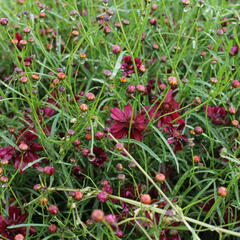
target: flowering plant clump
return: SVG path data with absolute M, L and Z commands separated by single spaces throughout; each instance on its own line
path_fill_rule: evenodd
M 240 59 L 238 2 L 233 0 L 182 0 L 176 1 L 140 0 L 52 1 L 2 0 L 0 10 L 0 160 L 0 240 L 67 239 L 101 239 L 118 240 L 122 239 L 141 240 L 236 239 L 240 238 L 239 180 L 240 176 L 240 133 L 239 102 L 240 73 L 238 67 Z

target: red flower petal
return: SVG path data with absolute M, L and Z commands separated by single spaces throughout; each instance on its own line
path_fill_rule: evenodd
M 112 108 L 111 111 L 111 116 L 110 114 L 111 118 L 113 118 L 115 120 L 122 122 L 125 122 L 126 120 L 124 112 L 118 108 L 114 107 L 116 108 Z
M 129 104 L 124 107 L 125 119 L 130 120 L 132 117 L 132 108 L 130 104 Z

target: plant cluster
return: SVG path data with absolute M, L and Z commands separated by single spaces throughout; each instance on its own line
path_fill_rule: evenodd
M 240 237 L 240 196 L 239 191 L 240 167 L 240 134 L 239 130 L 240 76 L 239 68 L 240 54 L 240 27 L 239 2 L 227 0 L 136 0 L 54 0 L 38 1 L 28 0 L 0 1 L 0 53 L 1 57 L 0 76 L 0 240 L 55 239 L 130 239 L 140 240 L 233 239 Z

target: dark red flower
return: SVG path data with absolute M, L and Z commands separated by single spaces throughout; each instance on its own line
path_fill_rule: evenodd
M 84 170 L 81 166 L 77 165 L 72 168 L 72 173 L 76 178 L 83 179 L 84 175 L 83 176 Z
M 28 215 L 27 213 L 22 214 L 20 208 L 19 208 L 15 206 L 10 206 L 8 210 L 8 216 L 0 216 L 0 236 L 10 239 L 14 239 L 14 237 L 18 234 L 22 234 L 24 237 L 26 234 L 26 227 L 14 228 L 7 228 L 14 225 L 23 224 L 24 224 L 25 221 Z M 31 227 L 30 228 L 29 233 L 32 234 L 36 232 L 35 228 Z
M 40 158 L 40 156 L 35 152 L 38 152 L 43 151 L 43 147 L 35 141 L 37 139 L 36 130 L 34 129 L 24 128 L 26 129 L 19 130 L 18 135 L 15 135 L 16 139 L 16 144 L 20 147 L 20 151 L 15 148 L 11 146 L 4 147 L 0 149 L 0 159 L 10 161 L 8 160 L 13 160 L 14 162 L 14 166 L 17 170 L 19 168 L 21 172 L 23 172 L 23 168 L 29 164 L 30 163 Z M 37 163 L 33 165 L 35 166 L 39 165 Z
M 20 145 L 22 143 L 26 144 L 28 147 L 29 148 L 25 151 L 21 152 L 17 151 L 16 156 L 14 160 L 14 167 L 16 168 L 20 168 L 21 172 L 22 170 L 22 169 L 30 163 L 40 158 L 40 157 L 36 152 L 44 151 L 43 150 L 43 146 L 34 141 L 37 139 L 36 131 L 35 129 L 29 130 L 30 129 L 19 130 L 19 136 L 17 139 L 18 145 Z M 36 167 L 39 164 L 35 164 Z
M 22 39 L 23 41 L 22 35 L 21 34 L 17 32 L 15 35 L 15 37 L 14 42 L 15 42 L 18 49 L 21 50 L 22 50 L 22 46 L 20 42 Z
M 107 192 L 105 193 L 112 194 L 113 193 L 113 189 L 109 183 L 107 184 L 102 187 L 102 191 Z
M 143 185 L 139 184 L 137 186 L 130 184 L 123 186 L 120 192 L 120 196 L 124 198 L 135 200 L 138 199 L 142 192 L 142 186 Z M 120 215 L 119 216 L 119 220 L 125 218 L 126 216 L 130 216 L 132 215 L 130 209 L 134 207 L 133 205 L 123 202 L 121 202 L 122 210 Z M 116 202 L 118 202 L 117 200 Z
M 5 161 L 9 161 L 14 156 L 15 152 L 15 148 L 11 146 L 5 146 L 7 147 L 0 148 L 0 159 Z
M 227 206 L 229 207 L 225 210 L 224 215 L 224 220 L 226 224 L 234 221 L 238 220 L 240 215 L 239 214 L 239 210 L 237 209 L 233 206 Z M 215 199 L 214 198 L 210 199 L 210 200 L 206 202 L 202 202 L 198 204 L 202 209 L 205 212 L 209 212 L 210 210 L 213 206 L 215 202 Z
M 204 109 L 207 113 L 208 117 L 213 121 L 211 122 L 217 125 L 225 125 L 229 123 L 229 121 L 230 120 L 226 119 L 227 113 L 226 109 L 222 107 L 218 106 L 212 106 L 214 107 L 208 106 L 206 107 L 204 107 Z
M 169 134 L 169 138 L 167 140 L 169 144 L 174 144 L 174 152 L 175 152 L 179 151 L 183 149 L 183 142 L 187 142 L 188 140 L 187 136 L 186 135 L 182 135 L 182 131 L 184 128 L 185 124 L 183 123 L 178 126 L 179 127 L 175 127 L 172 125 L 170 125 L 165 128 L 164 127 L 164 131 L 168 133 Z
M 111 109 L 111 118 L 115 120 L 110 127 L 110 130 L 113 136 L 119 139 L 128 136 L 129 130 L 130 132 L 130 137 L 139 141 L 142 141 L 143 138 L 142 133 L 145 130 L 146 126 L 145 119 L 145 115 L 146 114 L 142 113 L 138 115 L 134 115 L 134 112 L 130 104 L 129 104 L 124 107 L 124 111 L 123 111 L 116 107 Z
M 54 115 L 56 111 L 52 108 L 50 107 L 45 107 L 40 109 L 44 112 L 44 116 L 50 117 Z M 48 98 L 47 102 L 52 105 L 55 106 L 57 106 L 57 104 L 55 100 L 51 98 Z
M 94 146 L 93 150 L 93 154 L 90 153 L 88 156 L 91 163 L 92 164 L 99 167 L 103 167 L 104 166 L 104 162 L 108 160 L 108 158 L 107 154 L 102 148 L 96 147 Z
M 150 119 L 155 118 L 155 119 L 159 119 L 157 125 L 158 129 L 159 128 L 163 126 L 171 124 L 171 122 L 180 117 L 180 114 L 177 112 L 175 111 L 178 110 L 180 108 L 180 104 L 174 99 L 173 95 L 173 91 L 174 90 L 170 89 L 167 94 L 163 102 L 161 101 L 159 101 L 152 106 L 150 107 L 146 107 L 147 110 L 149 110 L 148 113 Z M 174 123 L 183 124 L 184 122 L 184 120 L 180 118 Z
M 32 62 L 32 60 L 36 57 L 34 56 L 29 56 L 31 57 L 24 58 L 24 65 L 27 66 L 31 66 Z
M 123 58 L 123 65 L 122 63 L 121 68 L 123 71 L 123 76 L 128 77 L 132 74 L 135 73 L 134 63 L 133 62 L 131 56 L 127 56 Z M 137 72 L 139 73 L 143 73 L 145 70 L 145 68 L 140 59 L 141 58 L 135 58 L 134 60 Z
M 125 186 L 121 189 L 120 195 L 121 197 L 134 200 L 138 199 L 142 192 L 142 186 L 140 184 L 136 186 L 129 184 Z

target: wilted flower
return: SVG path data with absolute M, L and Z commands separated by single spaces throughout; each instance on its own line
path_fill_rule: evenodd
M 85 176 L 83 176 L 84 170 L 81 166 L 77 165 L 78 166 L 74 166 L 72 169 L 72 174 L 77 178 L 81 179 Z
M 15 45 L 16 43 L 17 48 L 20 50 L 22 50 L 22 46 L 23 47 L 21 43 L 20 43 L 23 39 L 21 34 L 17 32 L 15 35 L 15 38 L 12 40 Z
M 123 75 L 126 77 L 130 77 L 128 76 L 134 73 L 135 73 L 134 63 L 133 62 L 131 56 L 127 56 L 123 58 L 123 63 L 121 67 L 122 70 L 123 68 Z M 140 58 L 135 58 L 134 60 L 137 72 L 140 73 L 144 72 L 142 70 L 144 66 L 141 61 Z
M 88 154 L 89 161 L 94 165 L 99 167 L 103 167 L 104 166 L 104 162 L 108 160 L 108 157 L 106 152 L 101 148 L 94 146 L 93 150 L 93 154 Z
M 183 149 L 183 142 L 187 142 L 188 140 L 187 136 L 186 135 L 182 135 L 182 131 L 184 128 L 185 124 L 183 123 L 177 127 L 171 126 L 169 125 L 168 127 L 164 128 L 164 131 L 168 133 L 170 137 L 167 140 L 169 144 L 173 144 L 175 146 L 174 151 L 175 152 L 176 152 Z
M 204 107 L 204 109 L 207 113 L 208 117 L 213 121 L 211 122 L 217 125 L 224 125 L 228 124 L 229 121 L 226 119 L 227 113 L 226 109 L 222 107 L 218 106 L 206 106 L 208 107 Z

